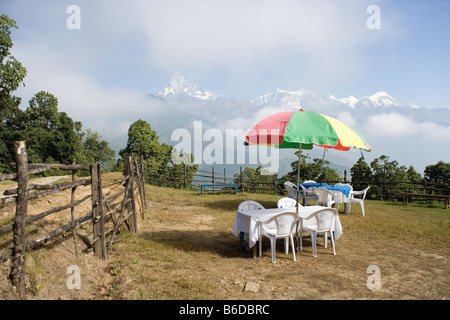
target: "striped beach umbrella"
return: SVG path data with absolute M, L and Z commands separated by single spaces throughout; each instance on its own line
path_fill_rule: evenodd
M 321 147 L 346 151 L 351 148 L 355 148 L 367 151 L 371 151 L 371 147 L 363 136 L 359 132 L 335 118 L 318 113 L 301 110 L 295 111 L 290 111 L 280 112 L 269 116 L 262 120 L 249 130 L 245 137 L 245 145 L 267 145 L 282 148 L 294 148 L 299 150 L 299 161 L 297 182 L 300 183 L 300 169 L 301 149 L 311 150 L 314 145 Z

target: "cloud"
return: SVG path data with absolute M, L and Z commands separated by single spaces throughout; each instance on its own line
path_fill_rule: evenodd
M 375 115 L 368 118 L 365 127 L 365 132 L 374 137 L 406 137 L 419 136 L 430 139 L 437 140 L 450 140 L 450 127 L 441 126 L 435 123 L 429 121 L 425 122 L 419 122 L 408 117 L 397 113 L 382 113 L 384 114 Z
M 36 46 L 40 44 L 47 47 L 52 55 L 64 66 L 71 65 L 77 73 L 90 76 L 99 84 L 146 88 L 138 80 L 167 79 L 175 70 L 192 76 L 193 80 L 201 85 L 207 79 L 234 83 L 229 85 L 246 94 L 251 90 L 265 90 L 265 86 L 292 86 L 292 90 L 304 85 L 314 88 L 326 86 L 361 74 L 370 62 L 367 54 L 368 50 L 395 37 L 392 30 L 398 29 L 387 14 L 383 19 L 383 33 L 377 36 L 366 28 L 367 8 L 374 1 L 340 1 L 330 0 L 310 1 L 274 0 L 226 1 L 219 0 L 115 1 L 100 1 L 78 1 L 81 11 L 81 30 L 67 30 L 65 21 L 68 17 L 63 2 L 56 5 L 49 0 L 35 4 L 16 5 L 23 18 L 18 22 L 26 26 L 30 41 Z M 55 70 L 51 60 L 47 59 L 49 63 L 47 72 Z M 58 71 L 59 76 L 67 77 Z
M 350 112 L 340 112 L 342 113 L 338 114 L 337 119 L 341 121 L 351 127 L 353 127 L 355 128 L 358 124 Z
M 30 42 L 18 42 L 14 52 L 15 57 L 27 68 L 28 74 L 25 80 L 25 87 L 20 88 L 14 95 L 22 97 L 21 109 L 26 109 L 30 98 L 41 90 L 49 92 L 58 98 L 58 109 L 68 114 L 73 120 L 83 122 L 83 129 L 90 128 L 110 138 L 126 136 L 130 124 L 135 121 L 138 116 L 156 117 L 165 112 L 164 103 L 157 100 L 150 100 L 146 94 L 137 90 L 118 87 L 110 87 L 103 85 L 93 76 L 79 69 L 76 64 L 70 62 L 64 55 L 60 55 L 53 51 L 51 47 L 42 43 Z
M 366 8 L 365 3 L 326 1 L 199 1 L 176 1 L 152 2 L 144 6 L 134 1 L 131 6 L 138 10 L 133 16 L 134 22 L 142 25 L 141 31 L 145 38 L 149 49 L 148 62 L 171 68 L 180 68 L 189 65 L 196 68 L 210 68 L 215 65 L 225 66 L 234 69 L 263 67 L 263 63 L 279 62 L 286 58 L 291 61 L 295 59 L 303 66 L 313 63 L 315 68 L 331 68 L 342 72 L 351 71 L 362 62 L 358 58 L 358 49 L 370 42 L 366 37 Z M 331 55 L 329 49 L 334 48 Z
M 366 161 L 369 163 L 376 158 L 382 155 L 387 155 L 392 160 L 398 161 L 400 165 L 408 166 L 413 165 L 418 172 L 423 172 L 426 166 L 436 163 L 441 160 L 447 162 L 450 156 L 448 145 L 450 145 L 450 127 L 439 125 L 431 121 L 421 122 L 397 113 L 385 113 L 369 117 L 366 122 L 361 127 L 364 128 L 364 135 L 373 148 L 372 152 L 366 154 Z

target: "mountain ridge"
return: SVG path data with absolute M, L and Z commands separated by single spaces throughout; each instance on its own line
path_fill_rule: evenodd
M 440 125 L 439 132 L 448 131 L 446 127 L 450 127 L 450 108 L 433 108 L 421 107 L 411 103 L 404 104 L 400 102 L 386 91 L 380 91 L 358 98 L 352 95 L 343 98 L 339 98 L 332 95 L 318 94 L 309 89 L 301 89 L 294 91 L 277 88 L 272 92 L 261 95 L 254 99 L 246 99 L 223 96 L 187 81 L 180 73 L 176 73 L 166 87 L 152 95 L 165 102 L 173 110 L 179 110 L 185 113 L 195 115 L 190 119 L 191 123 L 196 119 L 209 122 L 210 126 L 218 129 L 225 133 L 225 129 L 241 129 L 248 130 L 264 117 L 277 112 L 301 109 L 321 113 L 340 119 L 356 129 L 362 126 L 372 125 L 369 131 L 363 131 L 373 133 L 373 123 L 388 118 L 399 119 L 412 125 L 418 125 L 418 135 L 423 134 L 424 127 L 432 128 Z M 377 153 L 388 154 L 398 146 L 405 143 L 407 136 L 389 136 L 389 127 L 386 134 L 376 137 L 384 140 L 388 139 L 389 143 L 382 148 L 378 148 L 374 155 L 368 155 L 369 159 Z M 338 162 L 338 166 L 350 168 L 354 163 L 354 159 L 344 159 L 348 156 L 333 155 L 334 160 Z M 166 131 L 170 130 L 176 124 L 184 123 L 181 127 L 189 128 L 189 122 L 185 116 L 180 115 L 178 121 L 164 126 Z M 407 153 L 403 152 L 400 156 L 395 152 L 396 159 L 402 157 L 409 161 Z M 321 157 L 320 151 L 312 149 L 310 153 L 316 157 Z M 383 124 L 377 123 L 377 130 L 384 130 Z M 179 116 L 172 111 L 171 116 Z M 165 136 L 170 145 L 170 137 Z M 372 136 L 368 143 L 372 143 Z M 412 142 L 407 142 L 413 147 Z M 369 118 L 372 122 L 368 122 Z
M 237 111 L 241 111 L 243 116 L 250 114 L 259 110 L 264 107 L 277 107 L 288 110 L 304 108 L 304 110 L 319 111 L 322 109 L 329 111 L 347 111 L 352 112 L 358 109 L 368 111 L 377 109 L 376 113 L 385 111 L 390 112 L 394 111 L 404 114 L 404 111 L 419 110 L 426 110 L 430 113 L 437 113 L 432 110 L 438 110 L 450 115 L 450 108 L 427 108 L 418 106 L 412 103 L 402 104 L 395 98 L 386 91 L 378 91 L 371 95 L 365 96 L 358 98 L 352 95 L 343 98 L 339 98 L 332 95 L 317 94 L 310 90 L 303 88 L 295 91 L 276 88 L 275 91 L 264 94 L 254 99 L 247 99 L 228 97 L 223 96 L 206 89 L 200 87 L 188 81 L 179 73 L 175 73 L 168 85 L 154 95 L 173 105 L 189 105 L 190 111 L 197 114 L 201 113 L 214 117 L 214 113 L 208 112 L 204 113 L 206 108 L 210 108 L 214 111 L 220 111 L 224 108 L 232 111 L 227 114 L 233 116 L 239 115 Z M 442 117 L 438 116 L 432 118 L 442 123 L 446 123 L 450 122 L 442 122 Z M 235 103 L 235 108 L 240 110 L 232 110 Z

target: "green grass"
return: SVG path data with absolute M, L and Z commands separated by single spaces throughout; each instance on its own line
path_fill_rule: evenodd
M 236 210 L 240 202 L 251 199 L 259 202 L 267 208 L 276 207 L 276 201 L 282 197 L 278 195 L 221 193 L 202 195 L 192 191 L 178 190 L 147 186 L 147 201 L 151 206 L 148 211 L 146 220 L 140 222 L 140 230 L 138 235 L 125 235 L 124 240 L 113 247 L 115 254 L 122 257 L 123 268 L 131 270 L 136 279 L 134 299 L 224 299 L 228 295 L 214 288 L 223 288 L 222 283 L 217 284 L 218 279 L 238 277 L 234 270 L 239 270 L 243 273 L 260 274 L 271 265 L 268 257 L 260 259 L 248 259 L 251 253 L 237 250 L 239 240 L 231 233 Z M 367 200 L 365 204 L 367 216 L 362 216 L 361 210 L 358 204 L 353 204 L 351 215 L 346 215 L 341 207 L 339 216 L 344 229 L 344 236 L 356 238 L 358 242 L 373 242 L 382 247 L 395 243 L 410 249 L 444 252 L 448 250 L 450 243 L 450 210 L 446 210 L 441 207 L 412 204 L 405 206 L 399 203 Z M 272 270 L 266 276 L 266 281 L 277 281 L 288 276 L 280 270 Z M 308 259 L 297 258 L 304 263 L 310 263 Z M 200 226 L 208 229 L 192 230 Z M 191 223 L 195 220 L 197 224 L 191 228 Z M 284 254 L 277 251 L 277 257 Z M 337 269 L 347 268 L 336 265 Z M 285 257 L 290 262 L 290 255 Z
M 438 249 L 448 249 L 450 245 L 450 210 L 443 209 L 442 203 L 440 206 L 429 206 L 425 204 L 414 204 L 404 205 L 398 202 L 374 201 L 366 200 L 365 203 L 366 212 L 370 212 L 364 217 L 360 214 L 361 211 L 358 204 L 353 204 L 350 217 L 343 217 L 347 230 L 352 230 L 367 233 L 376 236 L 386 237 L 400 241 L 425 249 L 429 248 Z

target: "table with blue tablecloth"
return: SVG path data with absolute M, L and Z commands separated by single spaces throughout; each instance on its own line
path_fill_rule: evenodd
M 317 188 L 323 188 L 334 192 L 335 196 L 334 200 L 338 206 L 339 203 L 344 203 L 345 207 L 345 211 L 347 212 L 349 206 L 347 204 L 349 203 L 350 193 L 352 191 L 352 187 L 348 185 L 329 185 L 325 183 L 315 183 L 309 182 L 307 183 L 301 183 L 301 185 L 307 189 L 312 190 L 310 189 L 314 190 Z

